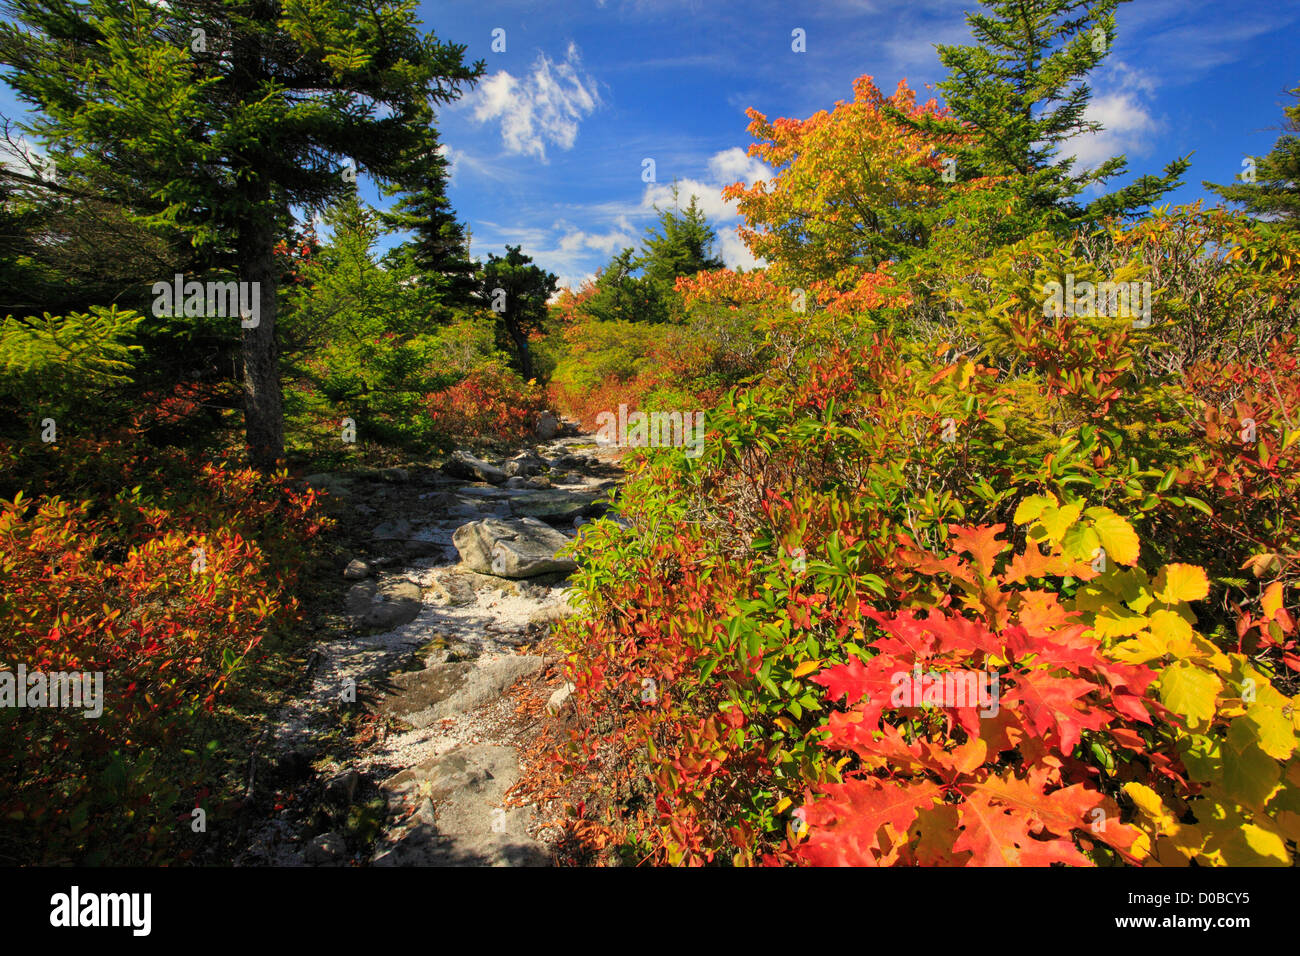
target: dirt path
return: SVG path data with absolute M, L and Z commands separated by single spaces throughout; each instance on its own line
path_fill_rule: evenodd
M 337 637 L 319 643 L 307 686 L 266 730 L 263 765 L 279 786 L 296 777 L 291 794 L 249 833 L 237 863 L 248 865 L 549 865 L 557 833 L 545 829 L 533 807 L 508 807 L 503 797 L 520 776 L 519 750 L 538 733 L 538 722 L 565 697 L 556 664 L 535 651 L 552 623 L 572 613 L 563 569 L 535 574 L 553 564 L 554 545 L 604 509 L 599 502 L 619 480 L 618 449 L 598 446 L 589 435 L 554 440 L 517 457 L 512 478 L 473 458 L 438 472 L 431 469 L 385 469 L 350 477 L 319 475 L 308 478 L 344 501 L 340 520 L 354 529 L 355 554 L 339 578 L 346 611 Z

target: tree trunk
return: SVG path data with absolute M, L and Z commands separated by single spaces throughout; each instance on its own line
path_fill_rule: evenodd
M 247 447 L 253 466 L 263 472 L 272 471 L 283 456 L 283 408 L 275 329 L 278 277 L 274 256 L 274 233 L 268 223 L 254 221 L 241 229 L 238 249 L 240 282 L 258 283 L 260 312 L 255 327 L 242 327 L 243 385 Z
M 518 326 L 516 322 L 508 322 L 507 329 L 516 347 L 519 359 L 521 375 L 526 382 L 533 378 L 532 364 L 527 335 Z

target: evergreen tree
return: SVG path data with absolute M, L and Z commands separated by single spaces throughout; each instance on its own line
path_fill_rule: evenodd
M 218 266 L 259 287 L 259 322 L 241 330 L 247 442 L 255 465 L 269 469 L 283 453 L 283 413 L 275 327 L 279 270 L 273 249 L 291 224 L 293 208 L 319 209 L 346 190 L 360 170 L 386 183 L 409 170 L 408 158 L 427 142 L 435 104 L 452 100 L 484 71 L 482 63 L 464 65 L 464 48 L 420 31 L 413 0 L 245 0 L 169 0 L 168 4 L 109 0 L 3 0 L 10 23 L 0 24 L 0 63 L 11 69 L 5 78 L 21 99 L 42 112 L 26 129 L 37 142 L 62 148 L 77 175 L 96 168 L 102 175 L 87 181 L 112 181 L 124 204 L 146 225 L 176 225 Z
M 1007 176 L 1027 211 L 1025 221 L 1005 225 L 1012 239 L 1042 227 L 1094 221 L 1105 216 L 1138 214 L 1176 186 L 1190 162 L 1186 157 L 1168 163 L 1162 176 L 1147 175 L 1082 207 L 1076 199 L 1089 185 L 1103 184 L 1126 172 L 1126 157 L 1114 156 L 1090 169 L 1079 169 L 1066 151 L 1071 137 L 1102 131 L 1101 123 L 1085 118 L 1092 91 L 1085 79 L 1112 49 L 1116 37 L 1115 10 L 1124 0 L 985 0 L 984 11 L 966 14 L 976 42 L 972 45 L 937 45 L 938 54 L 949 75 L 938 86 L 953 117 L 951 121 L 922 118 L 912 123 L 952 140 L 971 127 L 978 134 L 953 150 L 958 177 Z
M 645 276 L 654 282 L 670 287 L 678 276 L 690 276 L 704 270 L 721 269 L 725 263 L 712 253 L 717 236 L 693 194 L 685 210 L 680 209 L 678 185 L 674 182 L 672 187 L 673 207 L 660 210 L 656 207 L 659 218 L 656 226 L 648 228 L 639 263 Z
M 627 247 L 612 259 L 596 278 L 594 294 L 582 304 L 583 311 L 597 321 L 659 322 L 667 318 L 666 292 L 662 285 L 646 276 L 634 274 L 640 269 L 633 248 Z
M 1275 219 L 1290 227 L 1300 226 L 1300 135 L 1300 99 L 1297 103 L 1284 109 L 1285 120 L 1282 134 L 1269 154 L 1258 159 L 1251 178 L 1244 171 L 1233 184 L 1221 185 L 1205 182 L 1205 186 L 1230 202 L 1240 202 L 1251 215 L 1268 219 Z M 1300 98 L 1300 86 L 1289 91 L 1292 96 Z
M 505 258 L 491 254 L 483 266 L 479 280 L 480 302 L 497 318 L 499 338 L 504 345 L 512 349 L 521 375 L 526 381 L 534 377 L 529 341 L 531 335 L 542 328 L 548 314 L 547 302 L 557 289 L 558 277 L 534 264 L 532 258 L 521 253 L 521 247 L 507 245 Z
M 470 259 L 465 229 L 456 217 L 446 193 L 448 178 L 448 163 L 439 146 L 436 133 L 431 130 L 428 141 L 408 164 L 408 169 L 397 180 L 399 185 L 391 191 L 405 192 L 392 211 L 383 215 L 384 224 L 392 228 L 414 231 L 413 237 L 390 252 L 390 262 L 403 263 L 402 270 L 408 272 L 441 303 L 450 306 L 467 306 L 474 295 L 476 266 Z

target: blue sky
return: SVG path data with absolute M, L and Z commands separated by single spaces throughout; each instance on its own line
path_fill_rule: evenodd
M 870 73 L 886 93 L 904 76 L 915 89 L 944 78 L 932 44 L 969 42 L 964 16 L 972 0 L 826 0 L 816 3 L 751 2 L 742 4 L 688 0 L 552 0 L 546 3 L 458 2 L 421 4 L 425 25 L 444 39 L 468 45 L 467 59 L 484 59 L 488 74 L 475 91 L 440 114 L 440 129 L 455 166 L 450 195 L 458 214 L 472 229 L 474 254 L 481 257 L 515 243 L 570 285 L 601 268 L 622 246 L 637 244 L 674 176 L 698 194 L 720 232 L 723 255 L 731 266 L 753 263 L 733 231 L 738 219 L 717 193 L 727 183 L 761 175 L 762 165 L 747 155 L 746 106 L 773 116 L 805 117 L 852 96 L 852 79 Z M 1126 152 L 1132 175 L 1158 170 L 1171 158 L 1193 152 L 1193 165 L 1174 201 L 1204 198 L 1201 180 L 1227 181 L 1240 171 L 1244 155 L 1266 153 L 1276 139 L 1286 89 L 1300 85 L 1300 4 L 1292 0 L 1135 0 L 1120 7 L 1113 51 L 1093 78 L 1095 114 L 1109 129 L 1075 150 L 1085 160 Z M 642 162 L 654 158 L 657 183 L 642 182 Z M 793 29 L 806 33 L 806 53 L 791 51 Z M 493 29 L 504 29 L 506 52 L 492 52 Z
M 822 0 L 818 3 L 675 0 L 549 0 L 545 2 L 458 1 L 420 4 L 421 18 L 440 38 L 467 45 L 466 60 L 484 59 L 488 71 L 475 90 L 440 112 L 438 126 L 454 166 L 449 196 L 472 233 L 475 257 L 516 244 L 571 286 L 593 274 L 624 246 L 637 245 L 675 178 L 697 195 L 720 233 L 720 252 L 730 266 L 754 264 L 733 230 L 739 219 L 718 194 L 723 185 L 764 175 L 762 164 L 747 155 L 747 106 L 769 115 L 802 118 L 850 97 L 853 78 L 870 73 L 887 93 L 904 77 L 919 91 L 944 77 L 933 44 L 969 42 L 964 16 L 975 0 Z M 1157 170 L 1174 157 L 1192 153 L 1193 164 L 1174 202 L 1205 198 L 1201 180 L 1230 181 L 1246 155 L 1266 153 L 1276 139 L 1286 89 L 1300 85 L 1300 0 L 1134 0 L 1121 6 L 1111 54 L 1093 77 L 1093 115 L 1108 127 L 1103 134 L 1078 142 L 1075 150 L 1085 162 L 1124 152 L 1130 158 L 1130 176 Z M 20 111 L 8 87 L 0 86 L 0 112 L 13 117 Z M 794 29 L 805 31 L 806 52 L 792 51 Z M 654 159 L 656 183 L 642 181 L 645 159 Z M 492 50 L 496 30 L 504 30 L 505 52 Z M 374 189 L 363 183 L 363 197 L 377 202 Z

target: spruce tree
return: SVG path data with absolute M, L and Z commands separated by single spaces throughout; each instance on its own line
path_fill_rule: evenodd
M 1243 170 L 1234 183 L 1223 185 L 1204 182 L 1204 186 L 1229 201 L 1242 203 L 1249 214 L 1262 218 L 1276 220 L 1289 227 L 1300 225 L 1300 135 L 1300 98 L 1296 104 L 1284 108 L 1285 122 L 1282 128 L 1284 132 L 1270 152 L 1256 161 L 1253 171 Z M 1293 97 L 1300 97 L 1300 85 L 1289 92 Z
M 523 254 L 520 246 L 507 246 L 504 258 L 491 253 L 479 276 L 479 295 L 481 304 L 490 310 L 497 320 L 498 340 L 502 345 L 513 350 L 518 368 L 524 379 L 532 379 L 534 374 L 529 339 L 532 334 L 540 329 L 548 316 L 547 302 L 557 289 L 558 277 L 534 264 L 530 256 Z
M 168 4 L 110 0 L 3 0 L 10 23 L 0 24 L 0 64 L 10 68 L 4 79 L 40 114 L 25 129 L 38 143 L 51 145 L 86 181 L 113 182 L 115 193 L 142 223 L 180 227 L 211 264 L 260 289 L 258 323 L 241 329 L 246 432 L 250 455 L 258 468 L 272 468 L 283 452 L 283 416 L 275 323 L 279 270 L 273 249 L 293 221 L 295 209 L 317 210 L 353 186 L 358 172 L 386 183 L 406 171 L 408 158 L 426 142 L 435 104 L 452 100 L 481 75 L 483 64 L 464 65 L 464 46 L 446 43 L 420 29 L 413 0 L 169 0 Z
M 1176 186 L 1191 160 L 1184 158 L 1171 161 L 1160 176 L 1146 175 L 1083 206 L 1077 199 L 1088 186 L 1106 183 L 1127 171 L 1127 158 L 1115 155 L 1090 169 L 1079 168 L 1068 151 L 1070 138 L 1103 130 L 1102 124 L 1085 116 L 1092 92 L 1085 79 L 1112 50 L 1116 35 L 1115 10 L 1124 0 L 986 0 L 983 11 L 966 14 L 975 45 L 937 45 L 939 57 L 949 74 L 938 86 L 954 119 L 948 122 L 924 118 L 914 123 L 951 140 L 970 128 L 977 134 L 952 150 L 958 176 L 963 180 L 980 176 L 1011 176 L 1013 189 L 1024 201 L 1027 221 L 1008 224 L 1009 233 L 1023 235 L 1038 228 L 1091 222 L 1107 216 L 1130 216 L 1141 212 Z
M 644 275 L 654 282 L 671 287 L 677 277 L 693 275 L 700 271 L 723 268 L 724 263 L 712 253 L 717 236 L 698 202 L 698 197 L 692 195 L 689 204 L 684 210 L 680 208 L 678 187 L 675 181 L 672 187 L 673 207 L 659 210 L 657 226 L 648 228 L 639 263 Z
M 391 190 L 404 193 L 391 212 L 382 215 L 385 225 L 393 229 L 413 231 L 413 236 L 390 253 L 389 260 L 402 265 L 403 271 L 410 273 L 440 304 L 455 307 L 468 306 L 474 294 L 476 266 L 470 259 L 465 228 L 457 218 L 446 194 L 448 179 L 448 163 L 440 148 L 436 134 L 431 130 L 427 141 L 407 163 L 407 168 L 397 179 L 398 185 Z

